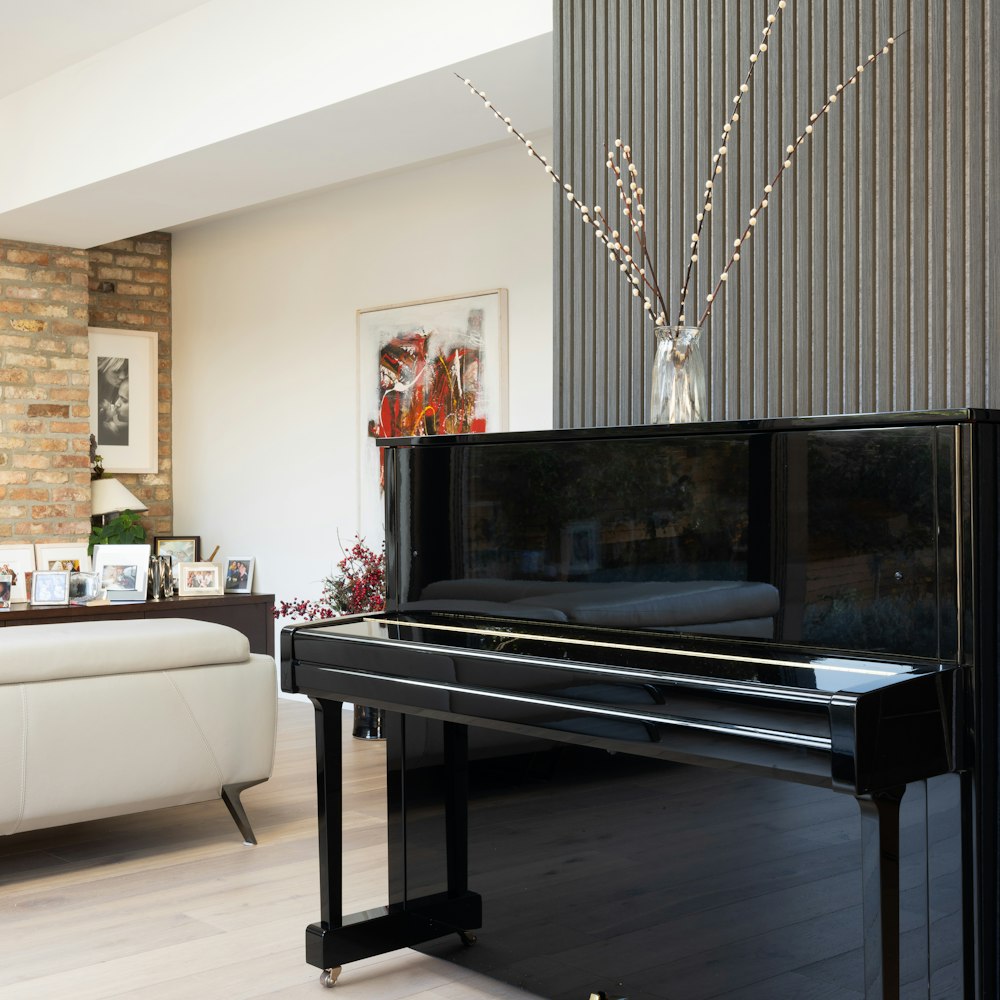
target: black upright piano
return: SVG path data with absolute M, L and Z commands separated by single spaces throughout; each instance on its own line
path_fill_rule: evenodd
M 321 878 L 321 919 L 306 929 L 306 960 L 333 982 L 344 963 L 410 945 L 556 1000 L 603 995 L 638 1000 L 998 998 L 997 719 L 998 412 L 949 411 L 384 440 L 388 599 L 383 613 L 289 626 L 282 632 L 282 688 L 310 696 L 316 709 Z M 348 701 L 386 711 L 389 893 L 384 907 L 359 914 L 342 913 L 340 800 L 341 708 Z

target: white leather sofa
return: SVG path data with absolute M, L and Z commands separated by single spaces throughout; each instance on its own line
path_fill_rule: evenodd
M 244 634 L 220 624 L 171 618 L 32 625 L 0 629 L 0 835 L 222 797 L 247 843 L 257 843 L 240 801 L 241 791 L 270 777 L 274 757 L 276 706 L 275 666 L 271 656 L 251 654 Z

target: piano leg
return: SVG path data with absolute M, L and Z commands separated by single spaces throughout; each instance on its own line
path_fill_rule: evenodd
M 317 795 L 320 883 L 320 923 L 309 925 L 306 930 L 306 959 L 309 964 L 325 970 L 321 978 L 324 985 L 332 986 L 341 970 L 326 961 L 325 944 L 328 933 L 342 924 L 342 703 L 312 699 L 315 712 L 315 737 L 317 758 Z
M 445 762 L 447 780 L 445 797 L 446 847 L 446 874 L 447 894 L 450 899 L 474 898 L 478 906 L 479 897 L 468 892 L 468 729 L 465 725 L 443 723 Z M 470 931 L 469 927 L 480 927 L 482 913 L 477 911 L 464 926 L 456 930 L 463 945 L 469 947 L 477 942 L 477 936 Z
M 446 891 L 411 899 L 404 888 L 402 898 L 387 905 L 348 915 L 343 914 L 342 853 L 342 703 L 313 698 L 316 729 L 321 921 L 306 928 L 306 962 L 324 971 L 320 978 L 324 986 L 334 985 L 344 964 L 457 933 L 467 945 L 476 939 L 467 930 L 481 926 L 481 898 L 467 889 L 467 738 L 465 726 L 445 723 L 445 788 L 442 802 L 446 821 Z
M 445 795 L 446 852 L 446 880 L 448 895 L 455 896 L 465 893 L 468 887 L 468 730 L 466 726 L 453 723 L 443 723 L 446 784 Z
M 861 813 L 863 932 L 864 939 L 865 1000 L 900 1000 L 899 814 L 901 801 L 905 788 L 900 787 L 883 793 L 856 797 Z

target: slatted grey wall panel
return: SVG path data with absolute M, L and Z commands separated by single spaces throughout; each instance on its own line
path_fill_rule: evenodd
M 892 55 L 879 60 L 837 104 L 794 160 L 704 328 L 713 419 L 975 405 L 1000 407 L 996 385 L 1000 187 L 1000 0 L 789 0 L 753 79 L 700 251 L 692 298 L 702 303 L 783 151 L 828 94 L 891 31 L 901 35 Z M 646 194 L 648 227 L 660 279 L 675 309 L 700 193 L 735 93 L 774 0 L 555 0 L 555 160 L 585 202 L 614 206 L 604 147 L 619 136 L 630 143 Z M 556 423 L 566 427 L 641 422 L 647 417 L 653 329 L 576 211 L 563 201 L 556 213 Z

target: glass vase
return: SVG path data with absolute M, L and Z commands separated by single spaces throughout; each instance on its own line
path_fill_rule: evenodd
M 706 374 L 700 343 L 700 328 L 687 326 L 655 327 L 656 347 L 654 359 L 650 423 L 679 423 L 703 421 L 706 416 Z

